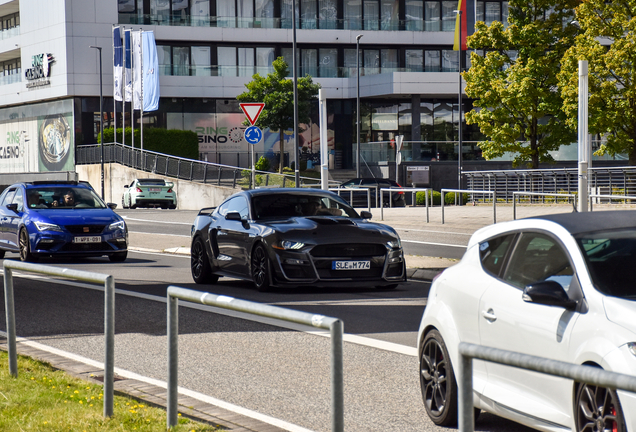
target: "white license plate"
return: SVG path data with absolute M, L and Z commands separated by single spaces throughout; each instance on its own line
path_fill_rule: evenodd
M 151 192 L 161 192 L 161 188 L 149 188 L 148 191 Z
M 73 242 L 74 243 L 101 243 L 102 239 L 101 236 L 77 236 L 79 237 L 74 237 Z
M 332 270 L 366 270 L 370 269 L 370 261 L 332 261 Z

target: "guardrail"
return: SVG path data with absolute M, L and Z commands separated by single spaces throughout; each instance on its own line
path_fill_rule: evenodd
M 203 304 L 296 323 L 329 330 L 331 334 L 332 428 L 333 432 L 344 432 L 343 343 L 343 323 L 339 319 L 248 301 L 242 300 L 227 296 L 187 289 L 175 286 L 169 286 L 167 292 L 168 373 L 167 428 L 177 425 L 178 415 L 178 300 L 181 299 L 196 303 Z
M 519 196 L 543 196 L 543 197 L 547 196 L 564 197 L 573 198 L 573 207 L 575 212 L 576 210 L 577 198 L 576 194 L 551 193 L 522 192 L 512 192 L 513 202 L 513 220 L 516 220 L 516 197 Z
M 579 382 L 600 386 L 636 392 L 636 377 L 619 373 L 606 371 L 596 367 L 580 365 L 519 353 L 462 342 L 458 345 L 460 355 L 458 369 L 458 393 L 459 411 L 458 415 L 459 425 L 458 429 L 463 432 L 474 432 L 473 385 L 473 376 L 472 363 L 473 359 L 478 359 L 570 379 Z
M 590 194 L 592 195 L 588 195 L 590 208 L 590 211 L 593 211 L 593 203 L 591 198 L 605 198 L 611 201 L 612 200 L 624 200 L 631 199 L 636 200 L 636 196 L 628 196 L 624 195 L 622 196 L 614 195 L 610 195 Z
M 104 417 L 111 417 L 113 413 L 114 389 L 114 340 L 115 286 L 114 278 L 110 275 L 35 264 L 16 261 L 4 260 L 3 264 L 7 335 L 7 341 L 10 375 L 18 377 L 17 360 L 15 312 L 13 289 L 13 270 L 60 277 L 98 284 L 104 284 L 105 300 L 104 328 L 105 332 L 104 390 Z
M 381 216 L 381 220 L 384 220 L 383 217 L 384 204 L 383 195 L 385 191 L 390 193 L 398 191 L 399 192 L 412 192 L 412 199 L 413 207 L 417 205 L 416 193 L 420 191 L 426 192 L 425 193 L 426 219 L 427 224 L 429 221 L 429 193 L 430 191 L 431 205 L 433 197 L 431 188 L 381 188 L 380 191 L 380 200 Z M 389 201 L 391 208 L 392 206 L 392 198 Z
M 493 223 L 496 223 L 496 193 L 493 191 L 487 191 L 456 189 L 441 189 L 441 223 L 444 224 L 444 211 L 445 193 L 448 192 L 460 193 L 479 194 L 487 194 L 493 196 Z
M 338 196 L 341 196 L 341 191 L 349 192 L 349 204 L 354 208 L 354 202 L 353 198 L 355 193 L 359 195 L 366 188 L 368 210 L 370 211 L 371 207 L 371 190 L 377 188 L 371 187 L 358 186 L 354 188 L 329 188 L 330 191 L 337 191 Z M 376 202 L 377 200 L 377 193 L 376 195 Z

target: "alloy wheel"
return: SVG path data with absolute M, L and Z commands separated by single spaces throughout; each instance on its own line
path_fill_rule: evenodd
M 616 392 L 607 388 L 595 386 L 587 384 L 582 384 L 577 393 L 576 404 L 576 419 L 577 431 L 584 432 L 622 432 L 626 430 L 625 423 L 619 401 Z

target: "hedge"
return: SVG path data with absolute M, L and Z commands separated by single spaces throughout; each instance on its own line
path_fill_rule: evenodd
M 158 128 L 148 128 L 144 130 L 144 150 L 180 157 L 197 160 L 199 159 L 198 137 L 195 132 L 174 129 L 169 130 Z M 104 142 L 114 142 L 113 128 L 104 128 Z M 139 129 L 135 129 L 134 134 L 134 148 L 140 148 L 141 138 L 141 134 Z M 125 143 L 130 145 L 132 130 L 130 127 L 125 128 Z M 118 127 L 117 132 L 118 143 L 122 141 L 122 129 Z

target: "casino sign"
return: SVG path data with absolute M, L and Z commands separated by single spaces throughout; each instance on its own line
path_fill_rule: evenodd
M 51 84 L 49 79 L 51 70 L 50 65 L 55 62 L 52 54 L 47 54 L 43 53 L 32 56 L 32 67 L 25 71 L 25 78 L 29 81 L 26 85 L 27 88 L 39 87 Z

